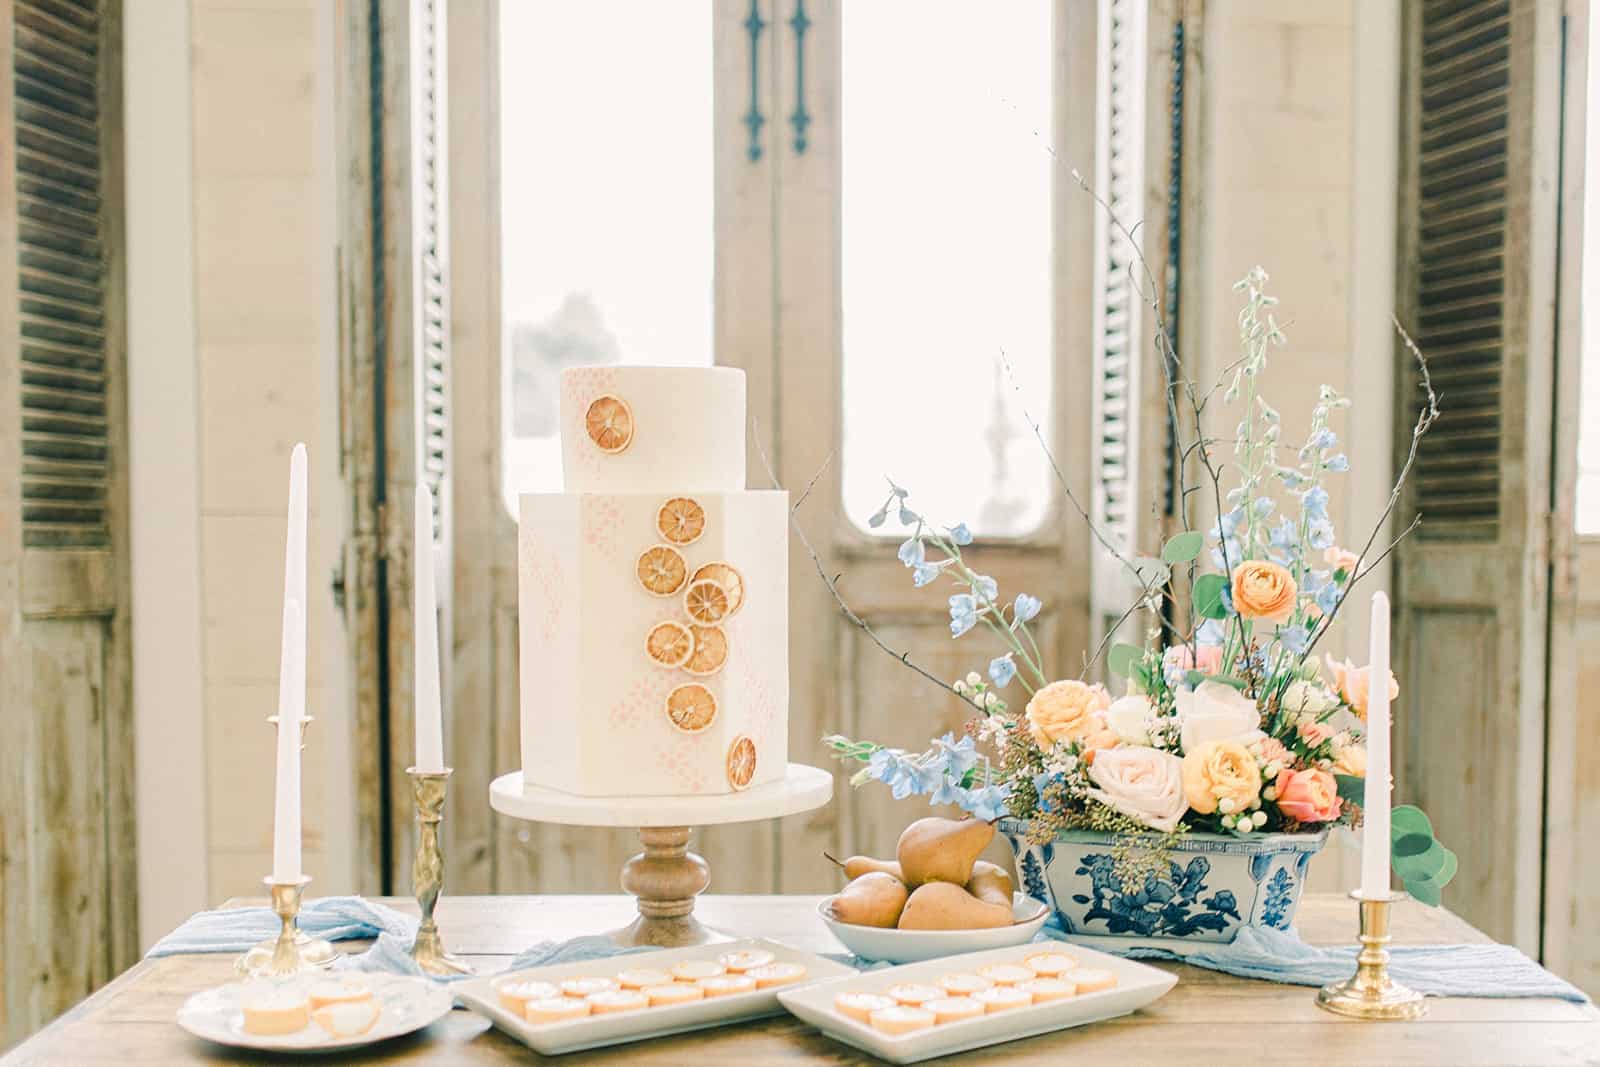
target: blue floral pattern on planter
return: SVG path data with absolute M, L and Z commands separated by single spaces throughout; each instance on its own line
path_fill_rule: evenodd
M 1235 895 L 1225 888 L 1202 900 L 1211 863 L 1204 856 L 1196 856 L 1184 867 L 1169 862 L 1170 876 L 1165 879 L 1147 873 L 1143 886 L 1129 892 L 1114 870 L 1115 860 L 1110 854 L 1085 854 L 1075 874 L 1089 875 L 1092 895 L 1074 894 L 1073 901 L 1090 906 L 1084 917 L 1086 922 L 1105 921 L 1109 933 L 1185 937 L 1202 930 L 1221 932 L 1232 922 L 1242 922 Z
M 1040 860 L 1034 851 L 1030 850 L 1023 854 L 1020 865 L 1024 891 L 1029 896 L 1041 901 L 1047 901 L 1049 897 Z
M 1264 905 L 1262 920 L 1267 926 L 1278 929 L 1288 929 L 1294 901 L 1294 880 L 1290 877 L 1287 867 L 1280 867 L 1268 884 L 1267 894 Z

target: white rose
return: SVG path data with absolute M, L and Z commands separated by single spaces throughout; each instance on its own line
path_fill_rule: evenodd
M 1203 682 L 1193 691 L 1178 690 L 1175 694 L 1178 715 L 1181 725 L 1181 741 L 1184 752 L 1192 752 L 1203 743 L 1210 741 L 1236 741 L 1247 745 L 1260 735 L 1260 715 L 1254 701 L 1229 685 L 1216 682 Z
M 1108 725 L 1124 744 L 1149 746 L 1150 742 L 1149 729 L 1155 710 L 1154 705 L 1144 696 L 1135 694 L 1122 697 L 1112 703 L 1104 714 Z
M 1287 685 L 1282 700 L 1282 707 L 1287 710 L 1297 712 L 1309 712 L 1319 715 L 1334 708 L 1339 702 L 1337 697 L 1320 684 L 1297 680 Z
M 1089 777 L 1096 787 L 1089 790 L 1091 796 L 1112 808 L 1155 829 L 1171 833 L 1188 809 L 1182 781 L 1182 760 L 1173 754 L 1146 747 L 1127 746 L 1096 751 L 1089 769 Z

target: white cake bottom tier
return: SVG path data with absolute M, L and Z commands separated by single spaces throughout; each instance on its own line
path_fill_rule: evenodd
M 787 590 L 788 496 L 776 491 L 524 494 L 520 499 L 519 578 L 522 767 L 527 782 L 584 796 L 671 796 L 731 793 L 742 787 L 783 779 L 787 762 Z M 735 610 L 706 629 L 688 632 L 707 655 L 681 667 L 662 666 L 647 651 L 647 637 L 658 624 L 702 625 L 717 608 L 696 603 L 697 624 L 684 595 L 701 569 L 715 580 L 728 575 L 712 563 L 726 563 L 738 573 L 739 592 L 728 599 Z M 666 544 L 681 558 L 684 583 L 664 596 L 648 590 L 639 575 L 640 554 Z M 703 529 L 691 543 L 674 544 L 662 533 L 658 516 L 665 502 L 679 496 L 692 500 L 704 516 Z M 682 728 L 685 705 L 702 709 L 687 721 L 692 730 Z M 667 579 L 655 583 L 664 587 L 677 570 L 669 553 Z M 756 766 L 745 783 L 752 750 Z M 691 674 L 689 666 L 715 670 Z M 677 723 L 668 706 L 680 709 Z

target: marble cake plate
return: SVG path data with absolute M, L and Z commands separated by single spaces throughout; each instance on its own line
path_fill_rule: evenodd
M 699 923 L 693 915 L 694 898 L 710 884 L 710 870 L 705 860 L 687 849 L 692 827 L 764 820 L 806 812 L 826 805 L 832 797 L 834 776 L 827 770 L 789 762 L 784 778 L 735 793 L 706 796 L 586 797 L 525 783 L 520 770 L 493 780 L 490 789 L 491 808 L 504 815 L 529 821 L 581 826 L 638 828 L 644 851 L 627 860 L 621 871 L 621 887 L 637 898 L 639 916 L 633 923 L 609 934 L 618 944 L 675 947 L 725 941 L 731 938 Z

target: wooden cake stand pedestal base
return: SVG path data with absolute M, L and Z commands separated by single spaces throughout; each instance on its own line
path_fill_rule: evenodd
M 639 915 L 632 923 L 609 934 L 619 945 L 675 947 L 729 939 L 695 920 L 694 898 L 710 885 L 711 873 L 707 861 L 687 848 L 692 827 L 755 821 L 801 813 L 824 806 L 832 798 L 833 776 L 829 771 L 790 762 L 784 778 L 738 793 L 713 796 L 650 797 L 585 797 L 524 783 L 520 770 L 500 777 L 491 784 L 491 807 L 504 815 L 530 821 L 594 827 L 637 827 L 644 850 L 623 863 L 620 886 L 636 898 Z

